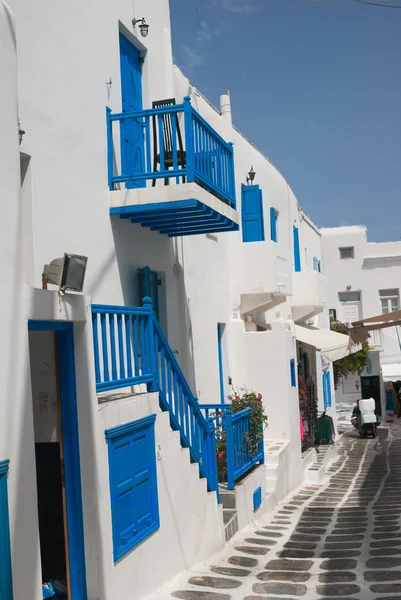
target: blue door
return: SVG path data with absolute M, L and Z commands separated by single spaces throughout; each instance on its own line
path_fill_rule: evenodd
M 28 321 L 28 327 L 30 331 L 54 331 L 58 360 L 58 378 L 60 397 L 61 417 L 60 448 L 63 458 L 62 476 L 63 486 L 63 504 L 65 501 L 66 515 L 67 550 L 68 560 L 67 586 L 69 584 L 71 592 L 71 600 L 87 600 L 85 556 L 81 485 L 80 458 L 78 426 L 78 416 L 75 371 L 74 340 L 73 323 L 59 321 Z M 0 595 L 0 600 L 4 599 Z
M 125 37 L 120 34 L 120 62 L 122 97 L 122 112 L 131 112 L 142 111 L 142 92 L 141 59 L 139 50 L 132 45 Z M 129 119 L 123 121 L 121 127 L 121 156 L 122 174 L 134 176 L 144 173 L 144 150 L 143 127 L 143 118 Z M 126 188 L 144 187 L 146 182 L 142 179 L 126 182 Z
M 264 241 L 265 238 L 264 233 L 263 206 L 262 193 L 258 185 L 243 186 L 242 187 L 242 234 L 243 242 L 251 242 Z
M 10 542 L 9 519 L 8 503 L 7 482 L 7 478 L 9 463 L 8 459 L 0 462 L 0 600 L 13 600 L 12 579 Z

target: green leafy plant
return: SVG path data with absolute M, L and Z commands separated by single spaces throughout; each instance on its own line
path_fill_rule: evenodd
M 230 382 L 231 388 L 231 392 L 227 398 L 230 404 L 229 407 L 232 414 L 236 413 L 251 407 L 249 431 L 244 436 L 244 441 L 250 454 L 254 456 L 258 453 L 259 444 L 263 439 L 263 432 L 268 423 L 268 418 L 265 411 L 262 399 L 262 395 L 244 388 L 237 391 Z M 216 444 L 218 473 L 220 482 L 226 481 L 227 476 L 226 435 L 224 428 L 223 422 L 216 427 Z M 220 419 L 224 419 L 224 408 L 219 414 Z
M 369 346 L 365 343 L 360 351 L 356 352 L 334 362 L 333 363 L 335 386 L 341 381 L 349 375 L 354 374 L 361 375 L 366 367 L 369 356 Z M 343 334 L 348 335 L 348 327 L 344 324 L 331 318 L 330 325 L 330 329 Z

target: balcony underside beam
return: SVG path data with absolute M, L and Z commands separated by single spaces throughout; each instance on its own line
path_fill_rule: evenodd
M 111 208 L 110 214 L 119 215 L 121 219 L 128 220 L 143 227 L 148 227 L 153 231 L 158 231 L 171 237 L 221 232 L 226 231 L 236 231 L 240 228 L 234 221 L 196 199 L 145 204 Z

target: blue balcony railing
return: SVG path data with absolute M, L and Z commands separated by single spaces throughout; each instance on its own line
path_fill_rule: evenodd
M 148 185 L 157 185 L 157 180 L 164 180 L 165 185 L 195 182 L 232 208 L 236 208 L 233 145 L 225 141 L 192 106 L 189 97 L 184 97 L 184 103 L 139 111 L 113 114 L 108 107 L 106 111 L 108 148 L 108 181 L 110 190 L 115 190 L 116 184 L 125 183 L 127 187 L 144 187 Z M 114 130 L 116 121 L 119 126 L 121 157 L 117 158 L 112 137 L 119 134 Z

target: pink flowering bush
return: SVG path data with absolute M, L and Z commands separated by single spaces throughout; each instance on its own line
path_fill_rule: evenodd
M 262 394 L 251 391 L 245 388 L 240 390 L 235 389 L 231 383 L 231 393 L 227 398 L 230 404 L 230 409 L 233 414 L 241 411 L 247 408 L 251 408 L 249 430 L 244 436 L 244 440 L 251 455 L 257 455 L 259 443 L 263 440 L 263 432 L 269 422 L 264 408 Z M 227 474 L 226 457 L 226 435 L 223 427 L 221 425 L 216 431 L 216 444 L 218 473 L 220 482 L 226 481 Z M 220 417 L 224 413 L 219 413 Z

